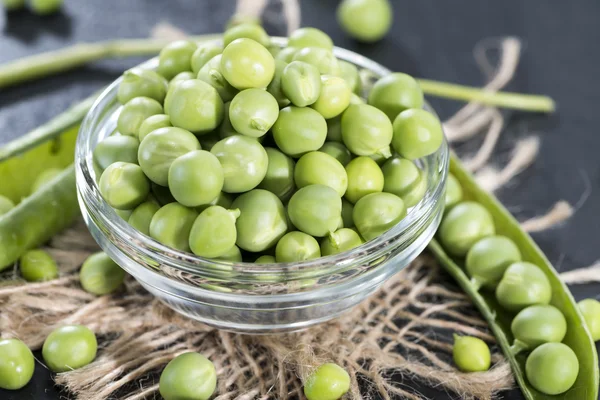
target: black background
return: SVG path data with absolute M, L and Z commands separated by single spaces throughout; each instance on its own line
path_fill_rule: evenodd
M 483 85 L 483 77 L 473 58 L 472 49 L 480 40 L 493 37 L 516 36 L 523 40 L 523 54 L 516 76 L 508 88 L 512 91 L 547 94 L 558 102 L 558 112 L 551 116 L 508 112 L 509 124 L 499 143 L 496 161 L 504 161 L 517 139 L 534 133 L 543 139 L 540 155 L 534 164 L 497 195 L 520 220 L 548 211 L 557 200 L 564 199 L 579 206 L 575 215 L 560 227 L 533 236 L 559 271 L 586 266 L 600 258 L 599 234 L 600 192 L 600 134 L 597 129 L 600 124 L 600 82 L 598 78 L 600 55 L 600 1 L 582 0 L 577 2 L 504 0 L 405 1 L 393 0 L 395 19 L 393 29 L 385 39 L 374 45 L 359 44 L 344 35 L 333 18 L 337 0 L 301 0 L 302 25 L 318 27 L 329 33 L 337 45 L 359 52 L 394 70 L 403 71 L 420 77 L 473 85 Z M 235 10 L 234 0 L 95 0 L 67 0 L 62 13 L 46 17 L 38 17 L 24 11 L 0 15 L 0 63 L 82 41 L 148 37 L 153 26 L 162 21 L 169 22 L 192 34 L 218 33 Z M 0 89 L 0 145 L 29 131 L 116 78 L 125 69 L 138 63 L 141 59 L 102 61 L 71 72 L 6 89 Z M 44 368 L 38 364 L 34 378 L 26 388 L 16 392 L 0 391 L 0 399 L 58 399 L 61 395 Z M 284 35 L 287 27 L 280 17 L 278 0 L 271 0 L 264 16 L 266 29 L 273 35 Z M 600 296 L 600 285 L 584 285 L 571 288 L 577 299 Z M 443 119 L 461 106 L 455 102 L 433 99 L 432 103 Z M 423 388 L 424 395 L 441 399 L 450 398 L 449 394 Z M 517 390 L 505 395 L 509 400 L 522 398 Z

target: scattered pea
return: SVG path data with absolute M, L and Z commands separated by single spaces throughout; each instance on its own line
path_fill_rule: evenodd
M 55 260 L 46 251 L 37 249 L 39 250 L 29 250 L 22 255 L 20 259 L 20 268 L 21 274 L 26 281 L 33 282 L 40 282 L 54 279 L 58 277 L 58 267 Z
M 7 390 L 18 390 L 24 387 L 31 379 L 33 375 L 35 367 L 35 363 L 33 355 L 30 349 L 21 341 L 17 339 L 0 339 L 0 388 Z
M 115 291 L 123 284 L 125 277 L 125 271 L 117 264 L 104 252 L 98 252 L 88 257 L 82 266 L 79 274 L 80 282 L 84 290 L 95 295 L 104 295 L 109 294 Z
M 491 354 L 488 346 L 485 342 L 478 338 L 469 336 L 461 336 L 454 334 L 453 359 L 458 369 L 464 372 L 475 372 L 486 371 L 490 368 L 491 360 Z
M 318 367 L 307 379 L 304 386 L 304 393 L 308 400 L 335 400 L 340 399 L 343 395 L 347 393 L 350 387 L 350 378 L 347 372 L 342 368 L 336 364 L 332 363 L 327 363 Z
M 42 354 L 45 362 L 50 370 L 57 373 L 69 371 L 77 369 L 87 365 L 95 359 L 97 350 L 97 342 L 95 334 L 86 326 L 78 325 L 67 325 L 57 328 L 51 332 L 44 342 L 42 349 Z
M 213 394 L 216 388 L 217 380 L 217 375 L 216 370 L 212 362 L 201 354 L 193 352 L 188 352 L 180 355 L 169 362 L 161 374 L 159 382 L 159 392 L 165 400 L 208 400 Z

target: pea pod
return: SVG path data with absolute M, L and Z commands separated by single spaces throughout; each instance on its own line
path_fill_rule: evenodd
M 552 298 L 550 304 L 559 309 L 566 318 L 568 329 L 563 342 L 574 351 L 579 361 L 580 368 L 576 383 L 560 398 L 567 400 L 597 400 L 599 383 L 598 360 L 596 348 L 589 332 L 585 327 L 585 322 L 569 290 L 561 280 L 548 260 L 529 235 L 521 229 L 519 224 L 494 196 L 481 189 L 470 175 L 461 165 L 456 156 L 451 156 L 450 171 L 461 184 L 465 200 L 476 201 L 482 205 L 492 214 L 496 228 L 497 234 L 503 235 L 513 240 L 517 245 L 522 254 L 523 260 L 537 265 L 549 279 L 552 289 Z M 465 271 L 463 259 L 453 257 L 446 253 L 435 238 L 429 245 L 429 249 L 445 269 L 457 282 L 474 303 L 488 323 L 513 370 L 516 379 L 526 400 L 555 399 L 536 390 L 527 380 L 525 376 L 526 354 L 513 354 L 509 348 L 513 340 L 510 324 L 514 314 L 506 311 L 499 305 L 492 291 L 483 290 L 478 292 L 471 282 Z

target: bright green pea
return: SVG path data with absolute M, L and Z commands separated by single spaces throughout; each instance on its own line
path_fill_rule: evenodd
M 421 180 L 421 174 L 420 170 L 412 161 L 395 156 L 385 162 L 381 169 L 384 177 L 384 184 L 383 191 L 394 194 L 402 198 L 414 190 L 419 184 Z
M 284 107 L 290 104 L 290 100 L 286 97 L 283 91 L 281 82 L 282 80 L 283 72 L 288 64 L 288 63 L 282 60 L 275 59 L 275 71 L 274 76 L 272 80 L 267 87 L 267 91 L 275 98 L 280 108 Z
M 290 156 L 295 157 L 299 157 L 308 152 L 317 150 L 324 145 L 327 134 L 327 125 L 324 118 L 317 112 L 310 108 L 301 108 L 293 106 L 289 106 L 279 111 L 279 117 L 273 126 L 272 130 L 274 140 L 281 151 Z
M 223 103 L 216 89 L 204 81 L 197 79 L 192 79 L 177 83 L 168 92 L 165 101 L 165 114 L 169 115 L 172 125 L 200 135 L 210 132 L 217 128 L 223 119 Z
M 231 208 L 231 205 L 233 201 L 233 196 L 227 193 L 221 192 L 217 197 L 207 204 L 196 207 L 196 211 L 200 213 L 210 206 L 219 206 L 227 209 Z
M 161 103 L 163 102 L 167 92 L 168 87 L 168 83 L 166 79 L 155 71 L 136 67 L 125 72 L 118 88 L 117 99 L 121 104 L 125 104 L 134 98 L 139 97 L 144 97 L 151 98 Z
M 95 359 L 97 350 L 97 342 L 95 334 L 86 326 L 78 325 L 67 325 L 58 328 L 51 332 L 43 343 L 42 353 L 45 363 L 51 371 L 58 373 L 74 370 L 87 365 Z
M 194 75 L 197 76 L 203 66 L 216 56 L 222 53 L 224 47 L 216 43 L 205 43 L 207 44 L 200 45 L 194 52 L 191 58 L 191 69 Z
M 332 255 L 344 252 L 359 246 L 364 243 L 362 239 L 356 231 L 348 228 L 341 228 L 336 231 L 329 233 L 327 237 L 322 240 L 320 248 L 321 248 L 321 255 L 324 256 Z
M 266 47 L 269 46 L 271 41 L 269 36 L 263 28 L 259 24 L 251 23 L 242 23 L 228 29 L 224 32 L 223 39 L 225 47 L 235 40 L 237 39 L 244 38 L 251 39 L 257 42 Z
M 197 150 L 184 154 L 173 161 L 169 169 L 168 182 L 169 188 L 174 198 L 181 204 L 187 207 L 195 207 L 209 203 L 215 199 L 219 194 L 224 184 L 224 173 L 218 158 L 210 152 L 203 150 Z
M 174 78 L 172 78 L 169 82 L 168 88 L 169 90 L 179 82 L 197 78 L 197 75 L 190 71 L 186 71 L 178 73 Z
M 31 192 L 33 193 L 39 190 L 45 186 L 53 180 L 63 172 L 63 169 L 57 168 L 48 168 L 35 178 L 34 182 L 31 188 Z
M 469 250 L 466 257 L 465 264 L 466 271 L 471 278 L 471 282 L 477 290 L 482 286 L 487 288 L 494 289 L 500 281 L 506 270 L 511 264 L 522 260 L 520 251 L 516 244 L 510 239 L 504 236 L 488 236 L 477 241 Z
M 492 216 L 487 209 L 480 204 L 472 201 L 467 201 L 458 204 L 445 215 L 441 223 L 438 233 L 441 242 L 446 251 L 455 256 L 463 257 L 474 244 L 482 238 L 495 235 L 495 226 Z
M 288 204 L 288 213 L 291 220 L 295 227 L 301 231 L 315 237 L 323 237 L 337 229 L 341 214 L 341 208 L 342 208 L 340 195 L 331 187 L 319 184 L 314 184 L 299 189 L 291 198 Z
M 65 0 L 30 0 L 28 3 L 29 7 L 34 14 L 41 15 L 48 15 L 57 12 L 62 5 Z
M 29 250 L 22 255 L 20 259 L 20 268 L 21 274 L 26 281 L 33 282 L 38 282 L 51 280 L 58 277 L 58 268 L 55 260 L 46 251 L 40 250 Z
M 567 323 L 563 314 L 556 307 L 549 305 L 534 305 L 523 309 L 516 315 L 511 324 L 511 331 L 515 340 L 510 350 L 515 354 L 524 350 L 531 350 L 545 343 L 552 342 L 561 342 L 566 335 L 567 327 Z
M 158 72 L 167 79 L 169 80 L 176 76 L 178 73 L 186 71 L 191 71 L 191 59 L 198 46 L 194 42 L 187 40 L 179 40 L 168 44 L 162 49 L 159 55 L 159 61 Z
M 452 207 L 457 204 L 461 201 L 463 197 L 463 193 L 462 188 L 460 184 L 454 175 L 448 174 L 447 178 L 447 182 L 445 196 L 445 209 L 448 210 Z
M 410 75 L 403 73 L 392 73 L 381 78 L 375 83 L 368 96 L 368 103 L 384 112 L 392 122 L 401 112 L 410 109 L 422 109 L 424 102 L 424 95 L 417 81 Z
M 223 52 L 221 62 L 221 72 L 228 82 L 234 87 L 240 90 L 251 88 L 266 88 L 274 76 L 275 68 L 274 58 L 264 46 L 254 40 L 245 38 L 235 40 L 226 47 Z
M 318 99 L 310 106 L 317 111 L 327 119 L 333 118 L 341 114 L 350 105 L 351 89 L 343 78 L 335 76 L 323 75 L 321 78 L 321 87 Z
M 30 349 L 21 341 L 17 339 L 0 339 L 0 388 L 7 390 L 18 390 L 24 387 L 31 379 L 33 375 L 35 367 L 35 363 L 33 355 Z
M 268 167 L 265 177 L 258 186 L 258 188 L 267 190 L 273 193 L 283 201 L 287 201 L 292 194 L 295 188 L 294 175 L 295 164 L 292 158 L 273 148 L 269 147 L 265 148 L 268 158 Z
M 290 100 L 292 104 L 298 107 L 304 107 L 312 104 L 316 102 L 319 96 L 321 89 L 321 77 L 318 68 L 305 62 L 297 61 L 293 61 L 284 68 L 281 79 L 281 87 L 284 95 Z
M 420 202 L 423 198 L 427 190 L 427 186 L 428 182 L 427 177 L 424 171 L 419 171 L 421 176 L 418 182 L 419 183 L 403 196 L 401 196 L 407 208 L 414 206 Z
M 270 255 L 262 255 L 255 260 L 255 264 L 270 264 L 275 263 L 277 262 L 274 256 Z
M 427 111 L 420 109 L 410 109 L 402 112 L 394 119 L 392 146 L 396 152 L 405 158 L 413 160 L 432 154 L 438 150 L 443 141 L 443 133 L 441 124 L 435 116 Z
M 343 143 L 342 133 L 341 128 L 341 115 L 336 117 L 326 120 L 327 126 L 327 135 L 326 140 L 329 142 L 336 142 Z
M 102 174 L 99 182 L 100 192 L 107 203 L 112 207 L 117 209 L 126 210 L 132 209 L 145 200 L 150 190 L 150 184 L 141 167 L 133 163 L 117 162 L 110 165 Z
M 228 21 L 225 28 L 226 30 L 231 29 L 231 28 L 241 24 L 250 23 L 258 25 L 261 25 L 261 21 L 259 17 L 254 16 L 246 14 L 234 14 Z
M 401 198 L 395 195 L 388 193 L 371 193 L 360 198 L 355 204 L 353 212 L 353 220 L 361 236 L 368 241 L 377 237 L 383 234 L 400 222 L 407 214 L 406 208 Z
M 255 189 L 241 195 L 234 200 L 231 207 L 240 211 L 240 217 L 236 220 L 237 236 L 236 245 L 247 251 L 256 252 L 261 252 L 275 245 L 282 236 L 286 233 L 288 228 L 285 209 L 280 199 L 274 194 L 268 191 L 261 189 Z
M 305 47 L 296 52 L 293 57 L 293 61 L 301 61 L 313 65 L 318 68 L 320 74 L 325 75 L 333 75 L 338 76 L 340 73 L 340 67 L 337 59 L 331 50 L 317 47 Z
M 163 186 L 168 186 L 168 175 L 169 169 L 173 161 L 182 155 L 186 154 L 191 151 L 200 150 L 201 146 L 197 138 L 190 132 L 181 128 L 171 127 L 165 127 L 153 131 L 144 138 L 139 147 L 138 154 L 138 161 L 140 166 L 148 178 L 157 184 Z
M 276 60 L 280 60 L 285 62 L 288 63 L 292 62 L 293 60 L 294 55 L 299 51 L 299 48 L 293 47 L 289 47 L 289 46 L 280 50 L 278 54 L 275 57 Z
M 117 128 L 121 134 L 136 137 L 138 137 L 139 129 L 143 121 L 150 116 L 163 113 L 163 106 L 157 101 L 147 97 L 136 97 L 125 104 L 120 113 L 117 122 Z
M 358 95 L 354 93 L 352 93 L 350 99 L 350 104 L 353 105 L 357 105 L 366 104 L 365 100 L 361 97 Z
M 342 116 L 341 124 L 342 136 L 344 143 L 352 153 L 361 156 L 366 156 L 378 153 L 386 157 L 391 157 L 390 146 L 393 135 L 393 131 L 392 124 L 387 116 L 381 111 L 370 105 L 363 104 L 349 106 Z
M 189 242 L 189 235 L 195 220 L 199 214 L 194 210 L 186 207 L 178 203 L 170 203 L 160 208 L 154 215 L 151 221 L 149 232 L 152 238 L 165 245 L 181 251 L 190 251 Z
M 319 245 L 315 238 L 305 233 L 297 231 L 286 233 L 278 242 L 275 251 L 275 258 L 277 262 L 294 262 L 315 259 L 321 257 Z
M 312 47 L 317 47 L 332 50 L 333 48 L 333 41 L 326 33 L 316 28 L 308 27 L 303 27 L 296 30 L 290 34 L 288 41 L 288 46 L 299 48 Z
M 350 378 L 348 374 L 344 369 L 337 365 L 332 363 L 327 363 L 318 367 L 308 378 L 304 386 L 304 393 L 308 400 L 338 400 L 347 393 L 350 387 Z
M 583 316 L 585 320 L 588 330 L 589 330 L 593 340 L 596 341 L 600 340 L 600 303 L 598 300 L 589 298 L 591 299 L 585 299 L 578 302 L 579 309 Z
M 359 199 L 368 194 L 382 191 L 384 186 L 384 177 L 382 172 L 377 163 L 368 157 L 363 156 L 355 158 L 346 165 L 346 169 L 348 180 L 348 187 L 344 197 L 350 202 L 355 204 Z
M 189 243 L 192 252 L 198 256 L 210 258 L 217 258 L 228 252 L 236 243 L 237 236 L 235 223 L 240 214 L 239 209 L 229 210 L 219 206 L 210 206 L 200 213 L 193 224 L 190 234 Z
M 0 216 L 1 216 L 7 213 L 15 207 L 15 206 L 14 202 L 10 199 L 2 195 L 0 195 Z
M 229 249 L 226 253 L 222 254 L 220 257 L 216 258 L 218 260 L 234 262 L 242 262 L 243 258 L 240 249 L 236 246 L 234 245 L 233 247 Z
M 481 372 L 486 371 L 490 368 L 491 362 L 491 354 L 487 344 L 479 338 L 467 336 L 461 336 L 454 334 L 453 359 L 458 369 L 464 372 Z
M 208 400 L 213 394 L 216 388 L 217 380 L 217 372 L 212 362 L 201 354 L 193 352 L 189 352 L 180 355 L 169 362 L 161 374 L 159 382 L 159 391 L 162 397 L 166 400 Z
M 155 213 L 160 209 L 160 205 L 153 201 L 146 201 L 135 208 L 127 220 L 130 225 L 137 230 L 145 235 L 149 236 L 149 230 L 151 221 Z
M 542 270 L 534 264 L 527 262 L 517 262 L 510 265 L 506 270 L 496 289 L 496 298 L 502 307 L 509 311 L 517 312 L 528 306 L 548 304 L 552 296 L 552 289 L 549 280 Z
M 304 155 L 297 161 L 294 173 L 295 184 L 299 188 L 317 184 L 328 186 L 334 189 L 340 197 L 343 197 L 348 186 L 348 177 L 343 165 L 336 159 L 328 154 L 318 151 L 314 151 Z
M 342 200 L 342 212 L 341 214 L 344 228 L 351 228 L 355 226 L 353 218 L 353 215 L 354 205 L 344 198 Z
M 165 127 L 171 127 L 170 117 L 165 114 L 157 114 L 151 116 L 144 120 L 140 126 L 138 133 L 138 138 L 140 142 L 151 132 L 157 129 Z M 135 159 L 137 163 L 137 147 L 136 152 Z M 127 161 L 125 160 L 116 160 L 119 161 Z
M 351 161 L 352 157 L 350 152 L 342 143 L 336 142 L 326 142 L 319 150 L 319 152 L 322 152 L 331 156 L 341 163 L 344 167 Z
M 389 0 L 343 0 L 339 5 L 337 11 L 337 19 L 341 27 L 347 34 L 356 39 L 363 42 L 374 42 L 383 38 L 391 28 L 393 20 L 393 11 Z
M 536 389 L 544 394 L 553 395 L 558 395 L 567 391 L 572 387 L 576 380 L 579 372 L 579 363 L 576 355 L 571 348 L 562 343 L 547 343 L 538 347 L 527 357 L 525 369 L 527 378 L 530 384 Z
M 362 87 L 362 83 L 359 74 L 358 69 L 355 65 L 343 60 L 339 60 L 340 70 L 340 75 L 347 83 L 352 93 L 360 94 Z
M 236 131 L 244 135 L 256 138 L 263 136 L 273 125 L 277 119 L 279 112 L 279 107 L 276 99 L 267 91 L 260 89 L 247 89 L 238 93 L 231 102 L 229 109 L 229 116 L 231 124 Z
M 221 65 L 222 55 L 218 54 L 211 59 L 202 67 L 197 75 L 197 79 L 198 79 L 207 83 L 216 89 L 223 102 L 230 102 L 239 91 L 235 88 L 226 80 L 221 72 Z
M 131 215 L 133 211 L 134 210 L 124 210 L 114 209 L 113 207 L 113 209 L 118 216 L 123 220 L 127 222 Z
M 252 138 L 241 135 L 235 135 L 224 139 L 216 143 L 211 150 L 211 153 L 216 156 L 222 167 L 224 178 L 223 191 L 229 193 L 241 193 L 246 192 L 258 186 L 266 175 L 268 167 L 268 155 L 264 148 L 259 142 Z
M 93 155 L 94 160 L 101 169 L 104 170 L 117 161 L 137 164 L 138 160 L 138 151 L 140 142 L 136 137 L 121 135 L 119 136 L 109 136 L 102 141 L 94 148 Z
M 104 252 L 98 252 L 88 257 L 81 267 L 79 276 L 81 285 L 85 291 L 97 295 L 104 295 L 109 294 L 117 290 L 123 284 L 125 277 L 125 271 L 117 264 Z
M 168 187 L 162 186 L 155 183 L 151 181 L 151 193 L 158 202 L 159 205 L 162 206 L 176 201 L 172 195 Z

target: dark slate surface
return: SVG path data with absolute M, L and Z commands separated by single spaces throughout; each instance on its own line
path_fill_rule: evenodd
M 362 45 L 347 38 L 333 20 L 336 0 L 305 0 L 301 3 L 303 24 L 319 27 L 331 35 L 337 45 L 357 51 L 393 69 L 428 78 L 481 86 L 483 78 L 472 57 L 473 46 L 483 38 L 513 35 L 524 39 L 524 53 L 515 79 L 508 90 L 551 95 L 559 104 L 559 112 L 552 116 L 509 113 L 509 126 L 499 145 L 501 161 L 517 139 L 531 132 L 541 133 L 542 141 L 541 154 L 536 163 L 499 194 L 504 203 L 521 219 L 544 212 L 560 198 L 576 204 L 587 191 L 589 196 L 576 213 L 564 226 L 533 236 L 559 270 L 585 266 L 600 258 L 598 242 L 600 202 L 599 122 L 600 84 L 598 79 L 600 3 L 596 1 L 566 2 L 524 2 L 519 0 L 442 1 L 428 0 L 414 1 L 394 0 L 395 22 L 392 32 L 382 41 L 374 45 Z M 234 0 L 175 0 L 163 1 L 141 0 L 67 0 L 63 13 L 43 18 L 24 12 L 0 14 L 0 64 L 28 55 L 59 48 L 80 41 L 93 41 L 124 37 L 128 38 L 147 37 L 155 24 L 164 20 L 195 34 L 218 32 L 235 9 Z M 7 89 L 0 89 L 0 145 L 20 136 L 116 78 L 122 70 L 138 63 L 140 59 L 102 61 L 68 73 Z M 65 398 L 52 384 L 49 374 L 38 363 L 34 380 L 23 390 L 16 392 L 0 391 L 0 399 L 18 400 L 33 399 L 39 400 Z M 272 17 L 280 5 L 274 4 L 269 8 L 267 28 L 272 35 L 284 35 L 286 26 Z M 572 288 L 576 298 L 599 296 L 600 285 L 586 285 Z M 449 115 L 459 106 L 453 102 L 434 99 L 433 104 L 443 118 Z M 451 398 L 448 394 L 420 388 L 420 393 L 437 399 Z M 509 399 L 521 399 L 518 390 L 504 395 Z

